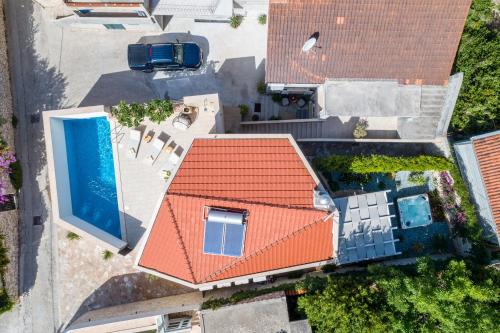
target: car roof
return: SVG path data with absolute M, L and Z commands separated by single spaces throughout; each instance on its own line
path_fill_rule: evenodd
M 174 45 L 171 43 L 165 43 L 163 44 L 152 44 L 151 51 L 151 62 L 154 63 L 170 63 L 174 62 Z

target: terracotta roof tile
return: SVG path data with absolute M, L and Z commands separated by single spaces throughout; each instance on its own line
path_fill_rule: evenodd
M 331 258 L 333 254 L 332 235 L 332 221 L 327 212 L 314 209 L 311 201 L 316 183 L 288 139 L 231 140 L 227 139 L 205 139 L 194 141 L 170 186 L 147 241 L 138 265 L 196 284 L 321 261 Z M 204 207 L 211 207 L 243 210 L 248 212 L 242 257 L 233 257 L 207 254 L 203 254 L 204 220 Z M 268 163 L 247 163 L 247 158 L 251 161 L 268 158 L 267 154 L 273 154 L 276 158 Z M 216 163 L 218 167 L 203 169 L 208 161 Z M 232 166 L 237 161 L 242 169 L 236 173 Z
M 476 157 L 478 161 L 480 170 L 487 193 L 490 206 L 494 221 L 497 227 L 497 233 L 500 234 L 500 134 L 489 136 L 482 138 L 473 140 L 473 145 Z
M 327 79 L 345 78 L 356 79 L 393 79 L 412 84 L 430 84 L 445 85 L 450 73 L 471 0 L 409 0 L 405 1 L 383 0 L 360 1 L 356 0 L 271 0 L 269 10 L 268 39 L 266 69 L 266 83 L 322 83 Z M 304 42 L 315 32 L 319 32 L 318 47 L 307 53 L 301 51 Z

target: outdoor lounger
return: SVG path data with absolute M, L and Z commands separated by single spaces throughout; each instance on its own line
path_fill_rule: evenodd
M 158 138 L 155 138 L 151 145 L 150 151 L 146 156 L 146 161 L 151 164 L 153 164 L 156 160 L 161 152 L 165 144 L 165 142 Z
M 129 133 L 129 138 L 127 146 L 127 154 L 129 157 L 134 159 L 137 158 L 138 150 L 141 138 L 141 133 L 139 130 L 131 129 Z

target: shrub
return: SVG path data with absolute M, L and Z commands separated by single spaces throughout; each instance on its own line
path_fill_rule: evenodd
M 229 22 L 231 27 L 235 29 L 239 27 L 241 24 L 243 20 L 243 16 L 239 15 L 233 15 L 230 19 L 230 21 Z
M 259 81 L 256 88 L 258 93 L 262 95 L 266 94 L 267 88 L 267 87 L 264 81 Z
M 277 103 L 281 103 L 282 99 L 282 98 L 281 94 L 277 93 L 271 95 L 273 96 L 271 97 L 273 102 Z
M 139 126 L 144 119 L 146 112 L 146 110 L 143 104 L 131 103 L 133 104 L 128 104 L 124 101 L 120 101 L 119 104 L 111 109 L 111 113 L 117 120 L 121 125 L 131 128 Z
M 281 118 L 282 117 L 273 115 L 268 119 L 272 121 L 278 120 L 281 120 Z
M 242 118 L 243 119 L 247 116 L 249 112 L 249 108 L 248 105 L 242 104 L 241 104 L 238 106 L 240 110 L 240 114 Z
M 16 161 L 10 164 L 10 171 L 9 175 L 12 186 L 17 190 L 21 190 L 23 181 L 22 170 L 21 165 L 19 160 L 16 160 Z
M 411 172 L 408 180 L 411 183 L 418 186 L 422 186 L 426 184 L 427 182 L 427 178 L 425 177 L 423 172 Z
M 442 222 L 446 222 L 446 218 L 443 207 L 443 203 L 436 189 L 433 191 L 428 193 L 429 198 L 429 202 L 431 210 L 431 214 L 434 221 Z
M 432 249 L 436 252 L 442 253 L 447 251 L 448 249 L 448 242 L 447 238 L 443 235 L 434 235 L 432 238 L 431 243 Z
M 77 234 L 73 232 L 68 232 L 66 236 L 67 239 L 72 241 L 75 240 L 79 240 L 81 237 Z
M 0 314 L 4 313 L 11 310 L 13 307 L 13 302 L 10 298 L 5 289 L 0 289 Z
M 149 102 L 146 106 L 146 110 L 145 115 L 153 122 L 159 124 L 173 114 L 173 107 L 171 101 L 166 99 L 156 99 Z
M 366 119 L 359 119 L 357 123 L 353 132 L 353 136 L 357 139 L 360 139 L 366 137 L 367 135 L 366 129 L 368 128 L 368 123 Z
M 414 242 L 411 247 L 411 248 L 414 252 L 418 254 L 423 252 L 425 248 L 424 244 L 419 242 Z
M 290 279 L 297 279 L 301 278 L 304 274 L 304 271 L 298 270 L 299 271 L 294 271 L 287 274 L 287 278 Z
M 17 129 L 18 119 L 15 115 L 12 115 L 11 122 L 12 126 L 15 130 L 16 127 Z
M 266 14 L 262 14 L 258 16 L 258 23 L 262 25 L 265 25 L 267 22 L 267 16 Z
M 112 252 L 108 250 L 104 250 L 102 253 L 102 255 L 103 259 L 107 261 L 111 259 L 113 257 L 113 253 Z
M 146 277 L 148 281 L 152 282 L 160 279 L 159 278 L 159 277 L 155 275 L 146 273 Z

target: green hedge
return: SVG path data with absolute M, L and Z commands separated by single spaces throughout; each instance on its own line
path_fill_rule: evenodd
M 449 170 L 453 167 L 453 163 L 444 157 L 440 157 L 423 155 L 411 157 L 394 157 L 383 155 L 355 156 L 345 155 L 333 155 L 328 157 L 320 158 L 315 159 L 314 164 L 321 171 L 334 171 L 344 173 L 355 173 L 359 174 L 372 173 L 389 173 L 401 171 L 421 172 L 430 170 L 437 171 L 442 171 Z

